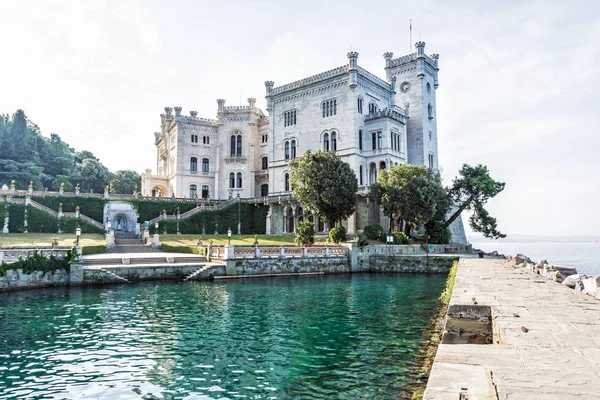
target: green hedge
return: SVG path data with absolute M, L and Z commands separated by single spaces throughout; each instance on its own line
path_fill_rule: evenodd
M 207 251 L 206 247 L 183 246 L 174 246 L 166 244 L 162 244 L 160 249 L 164 252 L 175 253 L 180 253 L 197 254 L 202 256 L 206 256 L 206 251 Z
M 71 233 L 75 233 L 77 227 L 80 226 L 82 233 L 104 233 L 103 229 L 99 228 L 85 220 L 72 217 L 64 217 L 60 219 L 59 225 L 60 224 L 61 231 Z
M 63 211 L 68 212 L 75 212 L 76 207 L 79 206 L 81 213 L 101 223 L 103 222 L 104 205 L 106 204 L 107 200 L 100 198 L 74 197 L 53 196 L 35 196 L 33 200 L 54 210 L 57 211 L 62 202 Z
M 86 255 L 104 253 L 108 250 L 106 245 L 94 245 L 90 246 L 83 246 L 82 249 L 82 255 Z
M 176 213 L 178 207 L 181 214 L 196 207 L 195 202 L 182 202 L 161 200 L 161 201 L 144 200 L 142 201 L 128 201 L 136 206 L 139 216 L 139 222 L 142 223 L 157 217 L 165 210 L 168 214 L 172 215 Z
M 205 211 L 198 213 L 187 219 L 179 220 L 179 232 L 183 234 L 213 234 L 216 232 L 220 234 L 226 234 L 230 228 L 234 234 L 237 234 L 238 221 L 241 225 L 241 234 L 264 234 L 266 231 L 266 215 L 268 211 L 267 207 L 263 205 L 254 205 L 243 203 L 236 203 L 218 211 Z M 173 234 L 177 233 L 177 221 L 170 220 L 159 221 L 159 233 Z
M 27 211 L 28 215 L 27 219 L 28 223 L 28 232 L 35 233 L 54 233 L 58 232 L 58 219 L 54 216 L 30 206 L 27 206 Z
M 24 224 L 24 219 L 25 205 L 17 204 L 9 204 L 9 225 L 8 223 L 9 232 L 14 233 L 24 233 L 25 229 Z

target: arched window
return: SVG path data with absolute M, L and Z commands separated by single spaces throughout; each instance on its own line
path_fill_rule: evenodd
M 298 222 L 303 222 L 304 220 L 303 209 L 300 207 L 298 207 L 296 211 L 296 215 L 297 215 Z
M 428 117 L 429 119 L 433 119 L 433 107 L 431 103 L 429 103 L 428 106 Z
M 359 185 L 363 186 L 363 167 L 364 166 L 360 165 L 359 170 Z
M 242 188 L 242 174 L 243 173 L 239 172 L 237 174 L 237 188 Z
M 371 135 L 371 140 L 372 144 L 371 149 L 374 150 L 377 148 L 376 145 L 376 137 L 377 133 L 376 132 L 372 132 Z
M 331 137 L 331 151 L 335 152 L 337 149 L 337 136 L 336 132 L 332 132 Z
M 207 173 L 209 172 L 209 159 L 207 158 L 203 158 L 202 161 L 202 172 Z
M 191 157 L 190 160 L 190 171 L 197 171 L 197 158 L 195 157 Z
M 289 173 L 285 173 L 284 178 L 284 185 L 285 191 L 289 191 L 290 189 Z
M 261 196 L 266 197 L 264 196 L 268 196 L 268 184 L 262 184 L 261 187 Z
M 236 156 L 236 137 L 237 136 L 233 135 L 231 137 L 231 156 L 232 158 Z
M 361 130 L 359 130 L 359 139 L 358 137 L 359 145 L 359 150 L 363 150 L 363 131 Z
M 197 198 L 197 185 L 193 184 L 192 183 L 189 187 L 189 197 L 192 198 Z
M 284 146 L 284 152 L 285 158 L 286 160 L 290 158 L 290 145 L 289 141 L 285 141 Z
M 237 137 L 237 157 L 242 157 L 242 137 L 243 136 L 239 135 Z
M 385 170 L 386 168 L 386 163 L 382 161 L 381 163 L 380 161 L 380 170 Z
M 235 187 L 235 175 L 232 171 L 229 176 L 229 188 L 231 188 L 231 189 Z
M 292 140 L 291 143 L 291 158 L 296 158 L 296 140 Z
M 329 134 L 327 133 L 326 132 L 323 136 L 323 149 L 327 151 L 329 150 Z
M 262 165 L 262 170 L 267 170 L 268 168 L 268 157 L 264 156 L 266 157 L 262 157 L 261 161 Z
M 202 188 L 202 192 L 201 194 L 203 199 L 204 199 L 208 198 L 209 194 L 209 187 L 207 185 L 203 185 Z
M 369 166 L 369 184 L 373 184 L 376 183 L 377 179 L 377 176 L 376 165 L 373 161 Z

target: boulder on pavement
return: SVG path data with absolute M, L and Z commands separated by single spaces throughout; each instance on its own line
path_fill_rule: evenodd
M 562 283 L 564 285 L 571 288 L 571 289 L 575 289 L 577 285 L 577 282 L 581 280 L 581 276 L 578 274 L 573 274 L 575 275 L 570 275 L 565 278 Z

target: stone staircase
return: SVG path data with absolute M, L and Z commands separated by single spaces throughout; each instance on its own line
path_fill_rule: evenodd
M 144 244 L 142 240 L 136 234 L 132 233 L 125 232 L 115 231 L 115 247 L 110 250 L 111 253 L 146 253 L 155 252 L 160 253 L 161 251 L 157 249 L 150 246 Z M 160 261 L 164 263 L 165 261 L 164 256 Z
M 212 206 L 208 206 L 200 205 L 190 210 L 180 214 L 180 220 L 188 218 L 202 211 L 216 211 L 221 210 L 242 200 L 239 198 L 235 198 L 226 201 L 222 201 Z M 164 220 L 177 220 L 177 215 L 168 215 L 164 216 L 161 213 L 160 215 L 148 221 L 150 227 L 156 222 Z
M 203 272 L 209 270 L 214 267 L 214 264 L 208 264 L 210 265 L 205 265 L 199 268 L 190 274 L 186 276 L 183 280 L 184 281 L 191 281 L 193 280 Z

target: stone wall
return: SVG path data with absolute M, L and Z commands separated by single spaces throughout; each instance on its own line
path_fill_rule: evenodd
M 5 291 L 24 289 L 57 286 L 65 286 L 70 284 L 70 273 L 65 270 L 57 270 L 53 272 L 34 272 L 29 274 L 23 273 L 22 269 L 15 270 L 6 270 L 6 276 L 0 276 L 0 292 Z M 72 272 L 76 272 L 74 269 Z
M 364 259 L 359 258 L 359 262 L 360 268 L 364 269 L 368 264 L 368 270 L 372 272 L 390 272 L 413 273 L 448 273 L 457 257 L 439 257 L 431 256 L 427 258 L 426 256 L 411 256 L 409 257 L 395 256 L 388 257 L 375 255 Z
M 227 276 L 264 275 L 301 274 L 321 273 L 323 274 L 342 273 L 346 273 L 351 272 L 351 268 L 346 258 L 285 258 L 281 259 L 243 259 L 227 261 Z

